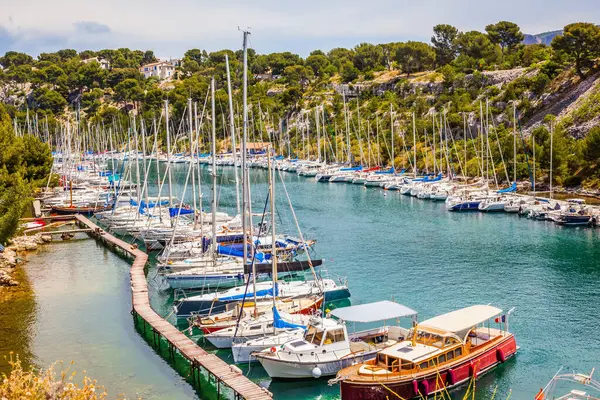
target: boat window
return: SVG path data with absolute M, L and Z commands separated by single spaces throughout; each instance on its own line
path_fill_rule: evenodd
M 305 335 L 305 340 L 310 343 L 318 345 L 320 345 L 323 337 L 324 331 L 320 330 L 313 326 L 309 326 L 309 328 Z
M 457 358 L 461 356 L 462 354 L 462 348 L 456 348 L 454 352 L 454 356 Z
M 273 327 L 273 323 L 269 323 L 267 326 L 267 328 L 272 328 Z
M 333 330 L 329 330 L 326 332 L 326 336 L 324 344 L 330 344 L 338 342 L 344 341 L 345 338 L 343 329 L 337 329 Z
M 445 340 L 444 347 L 448 347 L 459 343 L 457 339 L 453 337 L 446 337 Z
M 261 326 L 259 325 L 253 325 L 255 326 L 251 326 L 250 329 L 251 330 L 257 330 L 261 328 Z
M 447 360 L 449 361 L 453 359 L 454 357 L 454 351 L 451 351 L 447 353 Z
M 446 361 L 446 354 L 442 354 L 444 355 L 440 355 L 438 359 L 438 365 L 441 364 L 445 363 Z
M 415 366 L 413 363 L 409 362 L 401 362 L 401 369 L 404 370 L 412 370 L 416 367 Z
M 383 354 L 379 353 L 377 359 L 378 363 L 383 364 L 385 365 L 386 363 L 386 358 L 385 354 Z
M 429 366 L 430 368 L 435 367 L 436 367 L 437 363 L 436 364 L 436 359 L 434 358 L 430 360 L 429 361 Z
M 428 362 L 424 362 L 420 364 L 419 367 L 422 370 L 424 370 L 428 368 Z

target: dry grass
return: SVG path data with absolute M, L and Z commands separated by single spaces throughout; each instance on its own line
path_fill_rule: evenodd
M 97 385 L 96 381 L 84 375 L 81 386 L 74 382 L 76 372 L 71 370 L 72 363 L 65 367 L 62 362 L 55 363 L 46 370 L 35 370 L 27 371 L 23 368 L 18 356 L 15 356 L 11 353 L 7 361 L 11 367 L 10 375 L 3 374 L 0 384 L 0 400 L 30 399 L 35 400 L 98 400 L 105 399 L 107 395 L 103 387 Z M 57 374 L 55 370 L 58 365 L 61 371 Z

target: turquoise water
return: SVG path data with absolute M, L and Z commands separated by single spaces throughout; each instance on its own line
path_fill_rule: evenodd
M 190 385 L 141 338 L 134 328 L 131 313 L 131 300 L 129 278 L 129 264 L 93 240 L 87 239 L 68 242 L 54 243 L 27 257 L 29 261 L 25 268 L 34 289 L 36 306 L 33 315 L 29 315 L 31 336 L 30 348 L 34 364 L 44 368 L 57 361 L 62 361 L 65 368 L 74 360 L 71 371 L 77 371 L 77 377 L 82 378 L 84 372 L 106 388 L 110 399 L 121 395 L 129 399 L 178 399 L 191 398 L 197 395 Z M 60 372 L 61 366 L 57 365 L 56 370 Z
M 506 310 L 517 307 L 509 322 L 521 349 L 517 356 L 477 382 L 479 399 L 488 399 L 497 387 L 496 399 L 531 399 L 559 368 L 587 372 L 598 365 L 600 343 L 595 330 L 600 324 L 600 306 L 597 294 L 600 288 L 600 230 L 559 227 L 548 223 L 521 219 L 512 215 L 457 214 L 447 212 L 443 205 L 376 189 L 344 184 L 325 184 L 287 173 L 282 173 L 305 237 L 318 239 L 314 256 L 325 260 L 325 267 L 332 276 L 347 277 L 354 303 L 393 298 L 419 311 L 421 319 L 477 303 L 492 304 Z M 138 394 L 145 398 L 204 398 L 209 394 L 194 391 L 188 383 L 142 339 L 129 314 L 130 300 L 127 263 L 88 239 L 76 244 L 55 244 L 58 249 L 34 256 L 28 268 L 36 292 L 38 308 L 32 351 L 42 365 L 58 359 L 74 360 L 114 393 Z M 276 399 L 331 399 L 339 397 L 339 387 L 328 387 L 326 380 L 295 382 L 271 382 L 259 365 L 244 369 L 250 377 L 274 393 Z M 153 307 L 162 315 L 170 315 L 172 295 L 155 276 L 155 268 L 151 265 L 148 272 Z M 221 208 L 230 212 L 234 210 L 233 168 L 227 167 L 219 171 L 219 197 Z M 265 170 L 251 170 L 253 211 L 262 212 L 267 189 Z M 295 230 L 280 183 L 276 197 L 279 229 L 294 234 Z M 187 166 L 177 166 L 175 175 L 180 181 L 185 178 Z M 219 357 L 231 361 L 230 351 L 219 351 Z M 210 199 L 210 188 L 204 183 L 204 200 Z M 174 191 L 181 194 L 182 187 L 179 183 Z

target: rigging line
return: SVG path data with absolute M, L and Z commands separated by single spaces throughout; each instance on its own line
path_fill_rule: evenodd
M 502 163 L 503 163 L 505 173 L 507 180 L 507 181 L 510 185 L 510 179 L 508 173 L 506 164 L 504 160 L 503 153 L 501 148 L 499 136 L 497 130 L 494 120 L 492 115 L 491 121 L 497 141 L 498 148 L 500 153 Z
M 243 311 L 246 299 L 248 292 L 249 285 L 251 281 L 250 276 L 252 273 L 248 275 L 248 277 L 245 288 L 244 295 L 242 299 L 241 305 L 240 309 Z M 269 202 L 269 192 L 267 191 L 266 199 L 259 227 L 260 226 L 262 227 L 265 218 L 266 212 Z M 236 328 L 234 332 L 233 339 L 237 338 L 237 333 L 239 328 L 240 322 L 243 312 L 240 312 L 236 324 Z M 253 271 L 255 266 L 256 258 L 257 251 L 252 251 L 251 271 Z M 258 287 L 254 286 L 253 289 L 255 294 Z M 242 245 L 245 247 L 249 244 L 245 243 Z M 275 287 L 273 287 L 273 292 L 275 295 Z M 244 264 L 244 271 L 246 267 Z M 260 236 L 260 230 L 259 232 L 259 238 Z M 254 246 L 254 243 L 251 244 Z M 252 238 L 252 242 L 254 242 Z

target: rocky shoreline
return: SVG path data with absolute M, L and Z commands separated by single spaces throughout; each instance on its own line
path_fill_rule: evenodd
M 36 234 L 29 236 L 22 236 L 16 237 L 10 240 L 10 245 L 5 248 L 4 251 L 0 253 L 0 288 L 3 287 L 17 286 L 21 283 L 15 278 L 16 268 L 19 260 L 18 255 L 29 251 L 37 250 L 42 245 L 51 241 L 52 239 L 50 235 L 42 234 Z

